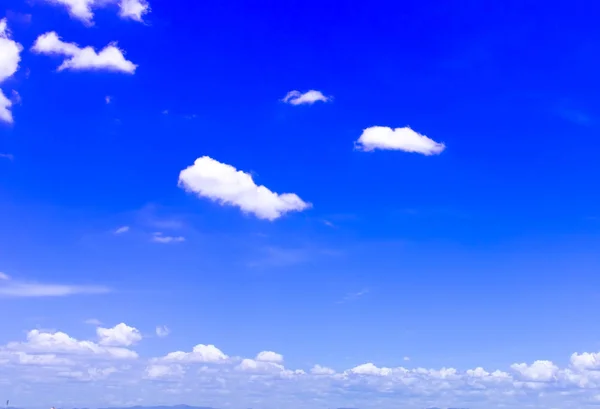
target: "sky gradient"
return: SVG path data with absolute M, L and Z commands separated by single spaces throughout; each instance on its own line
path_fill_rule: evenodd
M 0 310 L 0 396 L 23 408 L 95 407 L 186 403 L 224 408 L 285 409 L 346 407 L 422 409 L 426 407 L 578 409 L 600 403 L 600 333 L 593 323 L 600 296 L 600 200 L 598 163 L 600 36 L 597 26 L 598 5 L 581 1 L 551 4 L 512 2 L 383 2 L 353 3 L 304 1 L 210 2 L 152 0 L 6 1 L 0 6 Z

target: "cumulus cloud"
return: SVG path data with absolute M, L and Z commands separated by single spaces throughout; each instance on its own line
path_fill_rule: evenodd
M 53 332 L 43 331 L 35 329 L 28 332 L 26 341 L 22 342 L 13 342 L 6 345 L 3 350 L 31 353 L 84 355 L 89 356 L 122 359 L 134 359 L 138 357 L 136 352 L 127 348 L 106 346 L 101 345 L 92 341 L 81 341 L 74 338 L 63 332 Z
M 289 212 L 300 211 L 310 208 L 311 204 L 303 201 L 298 195 L 291 193 L 278 194 L 261 185 L 256 185 L 251 175 L 237 169 L 230 165 L 219 162 L 207 156 L 199 158 L 190 166 L 180 172 L 179 181 L 179 186 L 188 192 L 195 193 L 198 197 L 207 198 L 222 205 L 236 206 L 246 213 L 250 213 L 261 219 L 274 220 Z
M 96 330 L 100 345 L 111 346 L 130 346 L 142 340 L 142 335 L 138 329 L 129 326 L 124 323 L 121 323 L 111 328 L 104 328 L 100 327 Z
M 60 297 L 81 294 L 102 294 L 110 292 L 109 288 L 102 286 L 72 285 L 28 282 L 15 280 L 6 274 L 1 273 L 0 280 L 0 297 Z
M 58 71 L 67 70 L 81 71 L 83 70 L 121 72 L 133 74 L 138 66 L 125 58 L 122 50 L 117 47 L 116 43 L 109 44 L 99 52 L 96 52 L 94 48 L 90 46 L 80 48 L 76 43 L 69 43 L 62 41 L 56 32 L 49 32 L 39 36 L 31 50 L 40 54 L 64 56 L 66 58 L 58 68 Z
M 166 337 L 170 334 L 171 331 L 170 330 L 167 326 L 157 326 L 156 329 L 156 335 L 161 338 Z
M 287 93 L 285 97 L 281 100 L 292 105 L 308 105 L 313 104 L 318 101 L 327 102 L 331 100 L 331 97 L 327 97 L 319 91 L 315 90 L 310 90 L 304 93 L 294 90 Z
M 170 362 L 217 362 L 226 360 L 230 358 L 219 349 L 213 345 L 197 344 L 190 353 L 181 351 L 172 352 L 161 358 L 156 359 L 157 361 Z
M 20 61 L 21 59 L 20 54 L 23 48 L 20 44 L 11 39 L 6 19 L 2 19 L 0 22 L 0 85 L 7 79 L 13 76 L 14 73 L 18 70 Z M 13 103 L 0 89 L 0 120 L 9 123 L 13 123 L 13 118 L 11 108 Z
M 48 3 L 66 8 L 71 17 L 81 21 L 87 25 L 93 25 L 93 17 L 95 16 L 92 9 L 117 4 L 119 8 L 119 17 L 126 19 L 130 19 L 141 22 L 144 15 L 150 11 L 149 3 L 145 0 L 61 0 L 44 0 Z
M 6 390 L 18 390 L 22 384 L 36 391 L 35 398 L 47 400 L 58 395 L 69 400 L 73 391 L 89 400 L 93 392 L 111 393 L 111 399 L 120 400 L 130 396 L 132 384 L 136 389 L 136 396 L 146 401 L 160 400 L 170 404 L 193 400 L 202 389 L 202 400 L 214 407 L 238 406 L 244 407 L 258 400 L 269 403 L 264 408 L 339 407 L 370 407 L 393 408 L 401 401 L 406 408 L 440 407 L 475 407 L 520 409 L 524 407 L 577 409 L 595 402 L 600 388 L 600 371 L 596 370 L 597 353 L 577 353 L 572 355 L 570 366 L 562 368 L 550 361 L 512 364 L 506 371 L 478 367 L 463 371 L 453 368 L 412 368 L 383 366 L 367 363 L 339 371 L 316 364 L 309 370 L 285 367 L 279 354 L 271 351 L 263 351 L 253 358 L 227 356 L 214 345 L 199 344 L 189 352 L 176 351 L 159 358 L 139 359 L 131 346 L 135 344 L 129 337 L 114 334 L 132 334 L 131 326 L 122 324 L 100 336 L 100 341 L 76 339 L 62 332 L 34 330 L 29 332 L 26 341 L 9 343 L 0 347 L 0 371 L 11 375 L 1 379 Z M 44 395 L 50 378 L 52 382 L 51 395 Z M 72 380 L 78 381 L 76 390 L 72 386 Z M 112 346 L 100 344 L 109 339 Z
M 393 129 L 388 127 L 374 126 L 364 130 L 360 137 L 355 143 L 355 147 L 359 150 L 365 151 L 384 150 L 399 150 L 409 152 L 419 153 L 427 156 L 440 154 L 445 148 L 445 144 L 436 142 L 424 135 L 419 134 L 408 127 L 398 128 Z
M 275 363 L 282 363 L 283 361 L 283 356 L 280 354 L 270 351 L 262 351 L 255 357 L 256 361 L 268 362 Z

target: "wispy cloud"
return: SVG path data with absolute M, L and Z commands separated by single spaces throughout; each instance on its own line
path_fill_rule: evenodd
M 347 294 L 343 299 L 337 302 L 339 304 L 355 301 L 361 298 L 370 292 L 371 291 L 367 288 L 364 289 L 360 291 Z
M 152 236 L 152 241 L 158 243 L 166 244 L 171 243 L 178 243 L 183 242 L 185 241 L 185 237 L 181 236 L 166 236 L 161 232 L 155 232 Z
M 99 286 L 77 285 L 41 283 L 21 281 L 13 279 L 5 273 L 0 273 L 0 296 L 9 297 L 59 297 L 82 294 L 102 294 L 110 292 L 109 287 Z
M 114 234 L 118 235 L 123 234 L 129 232 L 130 228 L 129 226 L 124 226 L 117 228 L 114 232 Z
M 14 160 L 14 156 L 12 154 L 0 153 L 0 158 L 11 160 Z
M 170 329 L 166 326 L 157 326 L 156 329 L 156 334 L 157 336 L 162 338 L 167 336 L 171 333 Z
M 329 102 L 333 98 L 325 96 L 322 92 L 315 90 L 310 90 L 304 93 L 294 90 L 287 93 L 285 97 L 281 100 L 284 102 L 293 105 L 309 105 L 313 104 L 318 101 L 325 102 Z
M 86 320 L 85 319 L 84 323 L 90 325 L 96 326 L 100 326 L 103 325 L 101 321 L 95 318 L 91 318 Z

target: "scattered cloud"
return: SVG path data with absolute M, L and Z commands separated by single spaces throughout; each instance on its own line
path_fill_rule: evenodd
M 0 153 L 0 159 L 7 159 L 12 161 L 13 159 L 14 161 L 14 156 L 12 154 Z
M 411 358 L 407 356 L 406 356 L 402 358 L 404 359 L 403 360 L 407 362 L 411 360 Z
M 112 100 L 112 97 L 110 96 L 106 96 L 105 98 L 105 102 L 106 104 L 110 104 Z
M 568 365 L 562 367 L 545 360 L 510 365 L 506 370 L 487 370 L 482 367 L 462 371 L 451 367 L 432 368 L 378 366 L 371 362 L 339 369 L 317 364 L 307 369 L 285 367 L 281 354 L 271 351 L 262 351 L 253 358 L 228 355 L 214 345 L 198 344 L 189 352 L 178 351 L 154 358 L 141 358 L 133 347 L 140 337 L 133 327 L 123 323 L 98 332 L 98 339 L 77 339 L 63 332 L 34 329 L 28 332 L 25 340 L 0 346 L 0 361 L 11 387 L 45 385 L 52 379 L 52 395 L 68 399 L 73 380 L 77 380 L 77 393 L 81 396 L 101 388 L 116 396 L 129 394 L 131 384 L 135 384 L 141 398 L 151 401 L 158 396 L 174 398 L 169 403 L 193 398 L 197 390 L 202 390 L 204 401 L 219 403 L 234 390 L 240 403 L 257 399 L 268 399 L 269 407 L 310 407 L 316 396 L 331 407 L 345 407 L 349 404 L 360 407 L 376 402 L 378 407 L 394 407 L 400 399 L 409 407 L 463 407 L 467 401 L 470 407 L 516 408 L 529 407 L 555 407 L 578 408 L 594 402 L 600 388 L 599 353 L 574 353 Z M 51 399 L 41 386 L 34 399 Z
M 170 329 L 166 326 L 157 326 L 156 329 L 156 335 L 161 338 L 166 337 L 171 333 Z
M 152 236 L 152 241 L 158 243 L 166 244 L 171 243 L 177 243 L 184 242 L 185 238 L 182 236 L 167 236 L 165 235 L 161 232 L 155 232 Z
M 284 102 L 293 105 L 313 104 L 318 101 L 325 102 L 329 102 L 333 98 L 324 96 L 320 91 L 310 90 L 304 93 L 300 93 L 302 92 L 295 90 L 287 93 L 285 97 L 281 100 Z
M 114 234 L 118 235 L 126 233 L 130 231 L 130 227 L 128 226 L 122 226 L 118 228 L 114 231 Z
M 386 150 L 399 150 L 409 152 L 420 153 L 427 156 L 439 154 L 445 149 L 445 145 L 434 141 L 426 136 L 420 134 L 407 127 L 393 129 L 388 127 L 376 126 L 365 129 L 355 144 L 356 148 L 363 151 Z
M 6 19 L 2 19 L 0 22 L 0 85 L 7 79 L 11 77 L 18 70 L 21 59 L 20 54 L 23 48 L 20 44 L 11 39 L 11 38 Z M 11 108 L 13 103 L 0 89 L 0 120 L 9 123 L 13 123 L 13 118 Z
M 28 282 L 15 280 L 3 273 L 0 277 L 0 297 L 59 297 L 82 294 L 102 294 L 110 292 L 109 288 L 102 286 L 76 285 L 56 284 Z
M 92 26 L 94 16 L 93 9 L 116 4 L 119 8 L 119 16 L 124 19 L 131 19 L 139 22 L 143 22 L 143 16 L 150 11 L 149 3 L 145 0 L 104 0 L 100 1 L 96 0 L 44 0 L 48 3 L 59 6 L 65 7 L 72 18 L 82 21 L 85 25 Z
M 104 328 L 100 327 L 96 330 L 100 345 L 107 346 L 130 346 L 137 343 L 142 340 L 142 336 L 139 330 L 124 323 L 121 323 L 111 328 Z
M 35 53 L 50 55 L 57 55 L 67 57 L 58 68 L 58 71 L 67 70 L 72 70 L 79 71 L 83 70 L 120 72 L 132 74 L 136 71 L 137 66 L 130 61 L 126 60 L 122 50 L 118 48 L 116 43 L 110 44 L 97 53 L 92 46 L 81 48 L 76 43 L 67 43 L 62 41 L 56 32 L 49 32 L 39 36 L 36 41 L 32 49 Z
M 251 175 L 242 171 L 238 171 L 235 167 L 217 161 L 207 156 L 198 159 L 190 166 L 180 172 L 179 181 L 179 186 L 189 192 L 195 193 L 198 197 L 207 198 L 222 205 L 236 206 L 246 213 L 250 213 L 261 219 L 274 220 L 291 211 L 302 211 L 311 207 L 310 203 L 305 202 L 295 194 L 291 193 L 278 194 L 261 185 L 256 185 Z

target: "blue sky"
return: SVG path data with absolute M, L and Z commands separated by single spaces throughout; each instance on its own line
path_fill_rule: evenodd
M 415 408 L 431 407 L 580 408 L 600 402 L 600 338 L 593 314 L 598 304 L 599 230 L 597 74 L 600 62 L 595 5 L 584 3 L 525 5 L 508 2 L 433 3 L 241 2 L 40 0 L 32 2 L 6 0 L 0 12 L 0 143 L 0 311 L 0 393 L 18 407 L 91 407 L 187 403 L 225 408 Z

